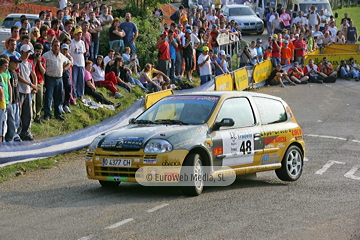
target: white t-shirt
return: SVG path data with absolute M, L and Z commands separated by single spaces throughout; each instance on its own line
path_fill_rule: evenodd
M 113 20 L 113 17 L 110 15 L 104 16 L 102 13 L 100 16 L 100 22 L 109 21 L 109 20 Z
M 81 40 L 78 42 L 74 39 L 73 39 L 70 44 L 69 52 L 70 54 L 73 58 L 73 63 L 75 66 L 84 67 L 85 67 L 85 63 L 84 54 L 86 51 L 85 43 Z
M 253 58 L 257 56 L 257 52 L 256 48 L 251 48 L 250 46 L 249 50 L 251 54 L 252 59 Z
M 95 82 L 100 81 L 104 81 L 105 79 L 105 71 L 101 69 L 101 67 L 95 64 L 93 64 L 93 66 L 91 67 L 93 67 L 95 71 L 93 72 L 91 72 L 92 77 Z
M 212 75 L 211 74 L 211 61 L 209 56 L 209 60 L 206 61 L 204 65 L 200 67 L 199 65 L 200 76 Z M 201 55 L 198 58 L 198 65 L 204 62 L 205 60 L 208 56 L 208 55 L 199 54 Z
M 323 15 L 321 16 L 320 14 L 320 21 L 326 21 L 327 19 L 325 15 Z M 325 25 L 325 23 L 320 22 L 320 27 L 324 27 Z
M 317 43 L 320 44 L 324 43 L 323 42 L 323 39 L 319 39 L 319 38 L 323 36 L 323 33 L 320 31 L 315 31 L 313 34 L 314 37 L 318 37 L 318 39 Z
M 307 19 L 304 17 L 296 17 L 293 22 L 293 23 L 297 23 L 300 22 L 302 26 L 303 25 L 304 25 L 308 23 Z
M 30 75 L 32 71 L 33 68 L 31 63 L 27 61 L 22 61 L 19 65 L 19 69 L 22 76 L 26 81 L 30 83 L 31 82 Z M 31 88 L 30 86 L 23 83 L 19 81 L 18 83 L 19 91 L 20 93 L 27 94 L 31 93 Z
M 337 27 L 333 27 L 329 26 L 328 29 L 331 33 L 331 38 L 332 42 L 335 42 L 336 34 L 338 31 Z
M 110 63 L 111 59 L 109 56 L 106 56 L 104 59 L 104 65 L 106 66 L 108 63 L 109 61 Z
M 318 21 L 317 17 L 318 15 L 315 11 L 314 13 L 310 13 L 309 16 L 309 20 L 308 18 L 309 24 L 314 25 L 312 26 L 318 25 Z
M 59 0 L 60 9 L 63 10 L 66 6 L 67 8 L 67 5 L 68 1 L 66 0 Z

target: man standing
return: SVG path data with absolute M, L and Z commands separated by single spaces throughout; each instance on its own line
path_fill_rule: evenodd
M 18 130 L 20 137 L 23 141 L 30 141 L 35 140 L 30 132 L 32 116 L 31 100 L 30 95 L 36 93 L 37 89 L 37 79 L 33 63 L 29 59 L 31 49 L 29 45 L 23 44 L 20 49 L 21 58 L 22 62 L 19 65 L 19 70 L 20 70 L 18 78 L 19 78 L 20 105 L 21 107 L 20 112 L 20 116 L 21 124 Z
M 251 58 L 250 61 L 252 65 L 256 65 L 258 63 L 258 59 L 257 50 L 255 47 L 256 47 L 256 45 L 255 41 L 252 41 L 250 45 L 250 46 L 249 50 L 251 54 Z
M 92 40 L 90 48 L 90 55 L 91 53 L 90 60 L 93 62 L 95 62 L 95 60 L 98 54 L 99 46 L 99 32 L 103 31 L 99 21 L 96 19 L 95 12 L 91 12 L 89 16 L 89 31 L 91 34 L 91 38 Z
M 346 44 L 355 44 L 357 41 L 358 36 L 357 29 L 355 26 L 354 28 L 353 21 L 350 21 L 350 24 L 346 31 Z
M 182 40 L 183 52 L 183 57 L 185 61 L 185 70 L 187 77 L 190 82 L 192 82 L 192 73 L 194 66 L 194 59 L 193 46 L 191 41 L 191 37 L 192 31 L 189 29 L 187 29 L 185 33 L 185 35 Z
M 294 53 L 295 57 L 294 60 L 295 62 L 299 62 L 301 64 L 306 53 L 306 44 L 304 40 L 303 39 L 304 36 L 302 32 L 299 36 L 299 39 L 294 41 L 293 43 L 295 48 L 294 49 Z
M 85 43 L 81 40 L 82 35 L 82 31 L 80 28 L 76 28 L 74 32 L 74 38 L 71 42 L 69 52 L 73 59 L 72 75 L 74 91 L 73 92 L 73 97 L 75 98 L 82 99 L 82 98 L 84 94 L 84 79 L 85 63 L 84 54 L 86 51 Z
M 176 54 L 176 50 L 178 46 L 178 43 L 175 37 L 174 36 L 174 31 L 170 29 L 168 32 L 169 43 L 170 47 L 170 58 L 171 62 L 170 71 L 170 78 L 172 83 L 176 82 L 175 81 L 175 72 Z
M 19 27 L 15 25 L 14 24 L 11 28 L 11 37 L 7 38 L 5 41 L 5 47 L 8 48 L 9 41 L 11 38 L 15 39 L 16 42 L 19 38 Z
M 314 26 L 320 24 L 321 20 L 319 15 L 315 10 L 315 6 L 311 6 L 311 10 L 310 8 L 309 12 L 307 16 L 309 26 L 310 25 Z
M 45 78 L 45 87 L 46 89 L 44 103 L 44 120 L 49 120 L 51 117 L 51 108 L 53 97 L 54 99 L 54 113 L 56 118 L 62 121 L 66 119 L 61 115 L 59 108 L 62 102 L 63 83 L 62 78 L 63 73 L 70 68 L 70 62 L 60 51 L 60 43 L 58 40 L 54 40 L 52 44 L 52 50 L 44 54 L 43 56 L 46 60 L 47 65 L 46 69 Z
M 46 40 L 43 44 L 43 53 L 45 53 L 51 50 L 52 48 L 52 43 L 55 39 L 56 32 L 54 31 L 56 30 L 50 29 L 47 32 L 47 36 Z
M 64 29 L 62 33 L 60 34 L 59 41 L 62 42 L 66 38 L 70 40 L 71 42 L 71 37 L 70 33 L 73 27 L 73 22 L 69 20 L 66 20 L 64 25 Z
M 329 30 L 331 34 L 331 38 L 332 42 L 335 42 L 337 31 L 338 33 L 338 30 L 336 26 L 334 21 L 331 21 L 329 24 L 328 30 Z
M 105 26 L 111 24 L 113 20 L 113 17 L 108 13 L 108 9 L 107 6 L 103 6 L 101 10 L 102 10 L 102 14 L 100 16 L 100 20 L 101 26 Z
M 90 48 L 92 41 L 92 36 L 90 32 L 88 31 L 89 29 L 89 23 L 87 21 L 83 21 L 81 27 L 82 25 L 82 35 L 81 39 L 84 43 L 85 44 L 86 52 L 84 54 L 85 60 L 88 60 L 90 57 Z
M 162 72 L 167 76 L 169 76 L 170 57 L 170 46 L 168 40 L 168 32 L 164 31 L 163 32 L 161 38 L 157 43 L 156 46 L 159 52 L 158 57 L 158 70 Z
M 10 38 L 8 42 L 8 47 L 6 51 L 2 53 L 5 54 L 10 57 L 11 56 L 15 56 L 19 58 L 21 57 L 19 52 L 18 52 L 14 49 L 16 49 L 16 40 L 12 38 Z
M 201 85 L 211 80 L 211 74 L 212 70 L 210 56 L 208 55 L 209 51 L 209 48 L 206 46 L 205 45 L 202 49 L 202 54 L 199 55 L 198 62 L 199 69 L 200 75 Z
M 124 30 L 126 34 L 124 38 L 124 41 L 125 47 L 130 47 L 131 49 L 131 53 L 135 54 L 137 53 L 136 50 L 135 42 L 138 36 L 138 29 L 135 23 L 131 22 L 131 13 L 126 13 L 125 18 L 126 21 L 121 23 L 120 26 L 120 28 Z

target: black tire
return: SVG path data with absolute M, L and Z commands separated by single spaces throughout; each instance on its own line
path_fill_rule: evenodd
M 110 181 L 105 181 L 99 180 L 100 185 L 105 188 L 114 188 L 119 186 L 120 182 Z
M 183 166 L 192 166 L 192 172 L 193 176 L 197 175 L 201 175 L 203 174 L 202 161 L 201 156 L 198 154 L 191 153 L 189 154 L 188 154 L 184 161 Z M 188 196 L 197 196 L 201 194 L 203 190 L 204 186 L 204 182 L 202 180 L 198 181 L 193 181 L 191 182 L 191 186 L 182 186 L 181 188 L 183 193 Z M 189 175 L 189 172 L 185 174 Z M 185 184 L 189 185 L 189 182 Z
M 303 169 L 303 154 L 299 147 L 295 146 L 296 145 L 291 145 L 287 150 L 285 155 L 281 163 L 282 163 L 282 167 L 280 169 L 276 169 L 275 171 L 277 176 L 280 180 L 287 181 L 295 181 L 301 176 Z
M 262 35 L 264 31 L 264 29 L 262 29 L 262 31 L 255 33 L 258 35 Z

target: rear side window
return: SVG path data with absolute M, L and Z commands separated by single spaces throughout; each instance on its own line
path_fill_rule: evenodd
M 5 18 L 1 26 L 4 28 L 11 28 L 14 24 L 15 26 L 15 23 L 20 21 L 20 18 L 12 18 L 8 17 L 10 18 Z M 29 18 L 28 17 L 29 22 L 32 28 L 34 25 L 34 23 L 35 19 Z
M 281 101 L 276 100 L 274 99 L 259 97 L 253 97 L 254 100 L 257 106 L 262 124 L 268 124 L 284 122 L 287 120 L 287 116 L 286 111 Z

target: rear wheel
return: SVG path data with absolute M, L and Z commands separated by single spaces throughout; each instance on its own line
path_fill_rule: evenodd
M 109 181 L 105 181 L 99 180 L 100 185 L 105 188 L 114 188 L 119 186 L 120 182 Z
M 189 183 L 185 183 L 189 186 L 182 186 L 181 188 L 184 194 L 190 196 L 197 196 L 201 194 L 203 190 L 204 186 L 204 183 L 202 179 L 203 173 L 203 168 L 201 156 L 198 154 L 197 154 L 192 153 L 188 154 L 184 161 L 183 166 L 185 166 L 189 167 L 189 166 L 193 167 L 190 173 L 186 172 L 187 175 L 192 173 L 193 178 L 188 180 L 191 181 L 190 186 Z
M 284 181 L 295 181 L 301 176 L 303 169 L 303 155 L 301 150 L 297 146 L 293 145 L 288 148 L 284 157 L 282 161 L 282 167 L 279 169 L 275 170 L 276 174 L 278 178 Z

